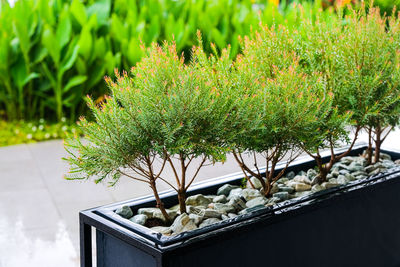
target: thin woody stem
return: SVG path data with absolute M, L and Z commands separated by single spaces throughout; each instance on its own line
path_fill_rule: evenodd
M 120 170 L 117 170 L 119 173 L 123 175 L 132 179 L 137 180 L 143 182 L 150 183 L 149 181 L 139 178 L 132 176 Z
M 164 169 L 165 165 L 166 165 L 166 161 L 168 160 L 164 159 L 163 162 L 162 166 L 160 170 L 157 175 L 156 175 L 154 179 L 155 179 L 159 178 Z
M 150 176 L 150 183 L 149 183 L 154 195 L 157 204 L 157 208 L 159 208 L 164 217 L 167 222 L 169 222 L 171 221 L 170 217 L 166 211 L 163 203 L 159 196 L 158 191 L 156 185 L 156 180 L 153 171 L 152 166 L 152 162 L 150 159 L 150 157 L 146 156 L 145 159 L 149 170 Z
M 179 159 L 181 163 L 181 188 L 185 188 L 186 180 L 186 171 L 185 160 L 182 153 L 180 153 L 179 158 Z
M 261 174 L 257 164 L 257 161 L 255 152 L 253 152 L 254 161 L 254 165 L 256 169 L 259 176 L 261 176 Z
M 189 183 L 186 187 L 185 190 L 187 190 L 193 182 L 198 174 L 200 170 L 203 166 L 204 162 L 206 161 L 206 157 L 204 157 L 201 163 L 197 169 L 194 175 Z
M 394 128 L 395 127 L 391 126 L 387 133 L 385 135 L 381 140 L 381 143 L 384 142 L 387 137 L 391 132 Z M 385 128 L 382 132 L 386 130 L 388 128 Z
M 233 154 L 236 160 L 239 164 L 241 168 L 242 168 L 252 176 L 257 177 L 258 177 L 258 174 L 254 172 L 250 169 L 247 166 L 244 162 L 242 157 L 241 156 L 239 152 L 240 157 L 242 160 L 242 162 L 239 158 L 236 153 L 237 152 L 233 152 Z
M 134 166 L 130 165 L 128 165 L 131 169 L 132 171 L 139 175 L 147 178 L 148 177 L 150 176 L 146 173 L 142 172 Z
M 255 189 L 255 187 L 253 183 L 251 181 L 249 176 L 248 178 L 248 175 L 243 166 L 244 164 L 244 162 L 241 162 L 237 156 L 236 156 L 235 152 L 233 152 L 234 156 L 240 167 L 242 171 L 245 176 L 246 179 L 250 184 L 253 189 Z
M 178 187 L 182 186 L 181 185 L 180 180 L 179 182 L 179 177 L 175 168 L 174 164 L 173 164 L 171 159 L 169 155 L 166 152 L 166 158 L 170 165 L 172 169 L 175 176 L 176 182 Z
M 185 166 L 186 169 L 190 164 L 194 157 L 195 156 L 191 156 L 191 157 L 188 162 Z
M 273 182 L 271 183 L 274 183 L 281 178 L 289 166 L 300 154 L 297 154 L 294 158 L 293 155 L 293 151 L 291 151 L 291 153 L 290 157 L 287 161 L 284 168 L 278 173 L 278 175 L 273 178 Z
M 316 156 L 309 152 L 304 146 L 305 145 L 300 145 L 301 149 L 307 154 L 311 157 L 315 159 L 316 159 Z
M 167 184 L 176 191 L 178 191 L 178 189 L 165 179 L 160 176 L 157 178 L 159 179 L 166 183 Z
M 355 143 L 358 138 L 358 135 L 360 130 L 360 126 L 357 126 L 355 134 L 352 142 L 348 150 L 343 153 L 340 155 L 336 157 L 336 161 L 337 161 L 344 157 L 348 155 L 354 146 Z

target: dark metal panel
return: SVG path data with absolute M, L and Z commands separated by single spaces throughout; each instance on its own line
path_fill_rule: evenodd
M 97 267 L 146 267 L 157 266 L 157 261 L 155 257 L 141 250 L 134 246 L 132 246 L 125 242 L 108 234 L 101 232 L 103 231 L 96 230 L 97 259 Z
M 398 208 L 400 201 L 400 176 L 387 182 L 349 194 L 337 195 L 327 201 L 305 206 L 301 209 L 289 211 L 279 216 L 273 216 L 256 224 L 251 228 L 237 228 L 228 233 L 208 238 L 179 248 L 169 253 L 165 258 L 163 267 L 178 267 L 190 265 L 191 267 L 214 266 L 308 266 L 312 267 L 361 266 L 375 267 L 386 266 L 400 266 L 400 213 Z
M 92 265 L 92 246 L 91 242 L 92 242 L 91 230 L 91 226 L 85 223 L 83 218 L 81 214 L 80 214 L 79 219 L 80 217 L 80 253 L 81 257 L 80 259 L 81 263 L 81 267 L 91 267 Z

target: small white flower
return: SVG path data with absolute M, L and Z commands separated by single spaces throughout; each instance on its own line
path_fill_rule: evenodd
M 66 126 L 64 126 L 60 129 L 63 131 L 67 131 L 68 127 Z
M 45 121 L 42 117 L 39 121 L 39 123 L 43 124 Z
M 37 127 L 35 126 L 33 126 L 32 129 L 33 132 L 36 132 L 37 131 Z
M 51 135 L 48 133 L 47 133 L 44 135 L 45 139 L 49 139 Z
M 62 117 L 61 120 L 61 122 L 66 122 L 66 118 L 64 117 Z
M 28 134 L 27 137 L 27 139 L 30 139 L 28 140 L 32 139 L 33 135 L 32 137 L 32 134 Z
M 41 132 L 44 128 L 44 127 L 45 126 L 41 125 L 38 127 Z
M 52 134 L 53 138 L 57 138 L 58 137 L 57 133 L 54 133 Z
M 20 133 L 19 129 L 17 129 L 13 132 L 15 132 L 15 134 L 19 134 Z

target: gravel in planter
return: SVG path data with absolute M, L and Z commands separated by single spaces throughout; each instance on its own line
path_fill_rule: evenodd
M 251 180 L 256 189 L 252 188 L 249 182 L 244 189 L 234 185 L 225 184 L 219 188 L 216 195 L 205 195 L 199 194 L 188 197 L 186 201 L 187 207 L 187 214 L 180 214 L 179 210 L 176 205 L 167 210 L 168 214 L 174 219 L 172 225 L 168 226 L 163 225 L 159 226 L 151 227 L 152 230 L 167 235 L 175 235 L 183 232 L 205 227 L 210 225 L 261 209 L 289 199 L 293 199 L 331 188 L 374 175 L 400 165 L 400 160 L 392 161 L 389 155 L 383 154 L 381 161 L 373 165 L 367 166 L 365 158 L 348 156 L 343 158 L 335 164 L 328 176 L 328 181 L 321 184 L 316 183 L 317 173 L 314 168 L 296 173 L 292 171 L 288 173 L 274 184 L 271 193 L 272 197 L 266 198 L 260 190 L 260 185 L 258 179 L 252 178 Z M 148 220 L 155 219 L 163 219 L 161 212 L 156 208 L 142 208 L 138 210 L 138 214 L 134 216 L 130 207 L 124 206 L 116 211 L 117 214 L 135 223 L 148 226 Z

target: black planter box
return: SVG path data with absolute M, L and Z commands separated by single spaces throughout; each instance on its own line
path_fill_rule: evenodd
M 134 212 L 139 208 L 155 206 L 154 197 L 144 197 L 88 210 L 80 212 L 81 266 L 92 267 L 91 227 L 96 228 L 97 266 L 102 267 L 143 266 L 166 266 L 170 267 L 189 266 L 322 266 L 400 266 L 400 166 L 381 174 L 299 198 L 282 202 L 270 208 L 266 208 L 206 227 L 174 236 L 164 236 L 120 217 L 113 212 L 123 205 L 131 206 Z M 192 187 L 188 196 L 200 193 L 205 194 L 215 194 L 218 188 L 226 183 L 240 184 L 243 174 L 235 174 L 199 183 Z M 305 170 L 314 166 L 314 162 L 308 157 L 297 159 L 288 169 L 296 171 Z M 175 192 L 167 192 L 161 195 L 166 207 L 177 204 Z M 351 155 L 359 155 L 367 147 L 362 143 L 353 149 Z M 384 150 L 394 160 L 400 158 L 400 151 Z

